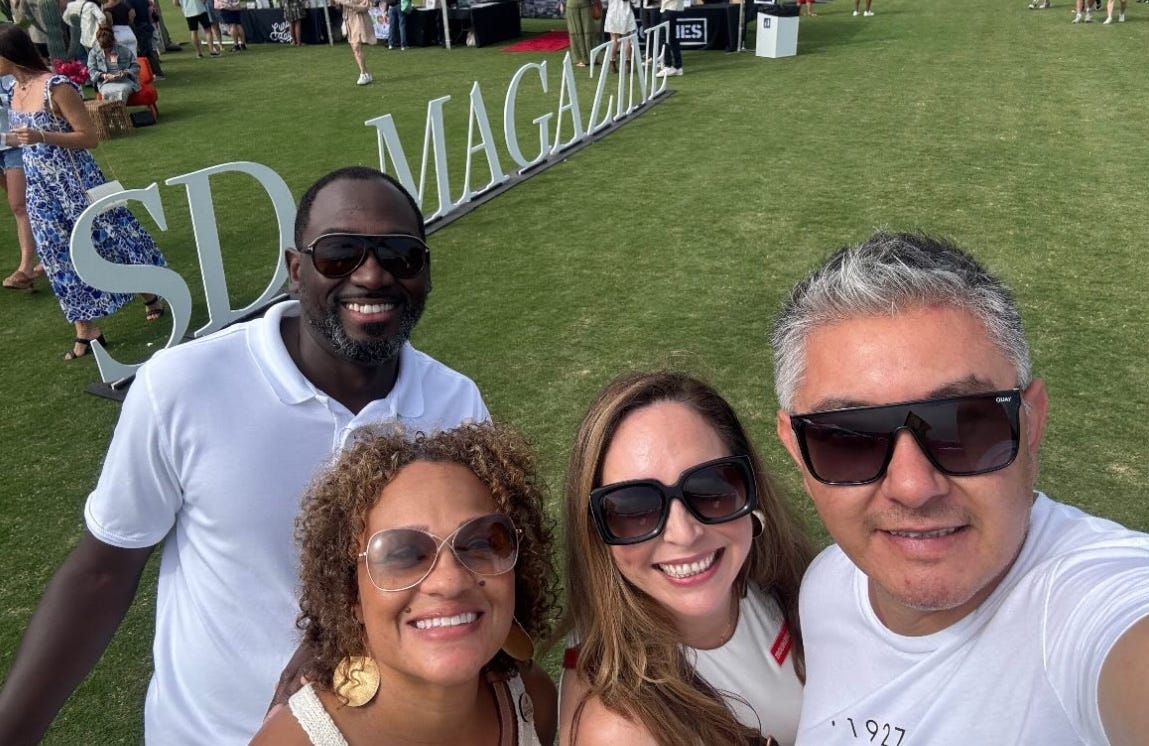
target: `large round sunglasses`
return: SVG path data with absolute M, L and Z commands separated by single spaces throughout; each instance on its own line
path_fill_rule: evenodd
M 420 584 L 433 571 L 444 545 L 449 546 L 457 561 L 470 572 L 482 576 L 493 576 L 508 572 L 515 566 L 518 556 L 518 532 L 510 517 L 500 514 L 490 514 L 471 519 L 459 525 L 452 534 L 443 539 L 423 530 L 410 528 L 385 529 L 374 533 L 368 540 L 366 550 L 357 556 L 365 558 L 368 577 L 377 589 L 388 592 L 407 590 Z
M 699 464 L 683 471 L 674 485 L 667 485 L 652 479 L 625 481 L 602 486 L 590 492 L 590 510 L 599 535 L 607 545 L 623 545 L 641 543 L 657 537 L 665 530 L 672 500 L 679 500 L 690 514 L 702 524 L 715 525 L 735 520 L 752 512 L 756 505 L 756 493 L 750 459 L 744 455 L 721 458 Z
M 421 273 L 428 263 L 429 249 L 422 239 L 412 235 L 400 234 L 371 235 L 347 233 L 328 233 L 318 237 L 299 252 L 310 256 L 317 271 L 329 279 L 340 279 L 349 276 L 363 264 L 369 254 L 374 253 L 375 258 L 382 268 L 397 279 L 412 279 Z
M 858 485 L 872 483 L 884 475 L 892 458 L 898 433 L 904 430 L 909 433 L 932 465 L 943 474 L 958 477 L 984 474 L 1005 468 L 1015 460 L 1019 447 L 1019 414 L 1022 398 L 1021 389 L 1008 390 L 879 406 L 856 407 L 791 416 L 791 424 L 806 466 L 816 480 L 829 485 Z

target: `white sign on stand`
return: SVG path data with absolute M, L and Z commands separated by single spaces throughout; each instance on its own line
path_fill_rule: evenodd
M 799 18 L 795 16 L 784 17 L 758 13 L 758 24 L 756 36 L 756 56 L 774 58 L 796 56 Z

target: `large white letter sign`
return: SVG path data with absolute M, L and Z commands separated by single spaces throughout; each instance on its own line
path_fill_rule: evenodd
M 519 167 L 519 174 L 540 163 L 548 154 L 550 148 L 549 133 L 549 124 L 554 112 L 548 112 L 532 120 L 538 128 L 540 147 L 538 155 L 533 159 L 528 161 L 524 156 L 518 142 L 516 118 L 516 105 L 518 92 L 521 81 L 527 71 L 534 70 L 538 72 L 543 93 L 548 93 L 546 61 L 539 63 L 528 63 L 517 70 L 510 83 L 504 100 L 504 134 L 508 152 Z
M 609 126 L 612 122 L 615 96 L 608 96 L 604 115 L 599 119 L 598 114 L 603 107 L 602 102 L 606 89 L 606 84 L 609 78 L 609 70 L 607 64 L 598 66 L 598 77 L 591 112 L 587 122 L 586 130 L 589 135 L 593 135 Z M 604 60 L 612 42 L 605 42 L 591 50 L 590 59 L 592 68 L 596 66 L 597 59 L 601 53 Z
M 646 30 L 647 51 L 650 56 L 651 64 L 644 69 L 644 74 L 650 74 L 649 85 L 650 97 L 654 98 L 664 93 L 670 77 L 665 77 L 657 79 L 654 77 L 656 62 L 664 53 L 665 37 L 669 32 L 669 22 L 665 21 Z
M 465 204 L 476 194 L 484 192 L 496 185 L 506 181 L 507 177 L 502 167 L 492 134 L 479 83 L 476 80 L 473 84 L 470 96 L 470 102 L 467 153 L 463 190 L 457 204 Z M 475 190 L 471 190 L 472 161 L 474 155 L 479 151 L 484 152 L 491 177 L 490 181 L 483 187 Z M 478 145 L 474 145 L 474 135 L 477 123 L 481 139 Z
M 267 166 L 252 162 L 232 162 L 214 166 L 168 179 L 165 183 L 169 185 L 184 184 L 187 192 L 190 215 L 197 247 L 209 318 L 209 322 L 193 334 L 197 337 L 204 336 L 225 327 L 234 321 L 267 305 L 282 289 L 287 277 L 286 267 L 282 257 L 284 251 L 293 245 L 295 202 L 289 188 L 280 176 Z M 270 198 L 276 215 L 279 234 L 279 248 L 275 258 L 274 269 L 270 282 L 258 298 L 243 309 L 232 309 L 228 295 L 209 179 L 212 175 L 227 172 L 244 173 L 253 177 L 264 189 Z
M 636 110 L 647 102 L 647 68 L 653 68 L 653 61 L 647 63 L 643 61 L 636 33 L 621 39 L 620 46 L 620 69 L 623 74 L 619 75 L 617 120 L 625 119 Z M 638 89 L 637 103 L 635 94 L 636 82 Z M 628 105 L 623 109 L 624 100 Z M 624 80 L 626 85 L 624 90 Z
M 71 260 L 78 276 L 87 284 L 105 291 L 121 293 L 147 293 L 162 296 L 168 304 L 173 321 L 173 328 L 166 346 L 170 346 L 180 339 L 186 331 L 191 317 L 191 297 L 187 285 L 176 272 L 165 267 L 146 265 L 125 265 L 109 262 L 98 254 L 92 238 L 94 221 L 99 215 L 126 200 L 137 200 L 143 204 L 162 231 L 168 230 L 157 185 L 153 183 L 146 188 L 129 190 L 107 195 L 91 204 L 77 219 L 70 241 Z M 140 364 L 125 365 L 112 358 L 100 343 L 94 342 L 91 348 L 103 382 L 109 383 L 131 377 Z
M 560 88 L 559 105 L 556 119 L 555 134 L 553 141 L 552 153 L 556 153 L 576 143 L 585 137 L 578 102 L 578 95 L 570 53 L 564 56 L 562 68 L 562 83 Z M 564 112 L 569 112 L 573 127 L 573 134 L 570 140 L 562 143 L 561 136 L 561 131 Z
M 428 160 L 428 148 L 433 146 L 438 200 L 438 208 L 433 214 L 424 216 L 426 223 L 452 210 L 455 206 L 450 197 L 449 188 L 449 177 L 446 158 L 444 125 L 442 118 L 444 105 L 452 97 L 444 96 L 428 102 L 419 185 L 416 189 L 409 165 L 391 115 L 387 114 L 367 121 L 365 125 L 376 127 L 380 167 L 381 171 L 387 172 L 386 163 L 388 153 L 394 165 L 394 176 L 415 199 L 421 210 L 426 211 L 423 206 Z

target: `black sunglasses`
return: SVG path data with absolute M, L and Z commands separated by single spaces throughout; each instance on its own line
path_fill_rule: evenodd
M 397 279 L 412 279 L 423 271 L 429 261 L 429 248 L 419 237 L 403 234 L 370 235 L 345 233 L 330 233 L 319 236 L 299 252 L 310 255 L 317 271 L 329 279 L 340 279 L 350 275 L 363 264 L 369 253 L 373 253 L 382 268 Z
M 911 435 L 932 465 L 943 474 L 950 476 L 970 476 L 988 473 L 1008 467 L 1017 457 L 1020 436 L 1019 417 L 1022 395 L 1020 388 L 1009 390 L 879 406 L 849 408 L 791 416 L 791 421 L 806 467 L 817 481 L 832 485 L 859 485 L 874 482 L 884 475 L 892 457 L 898 433 L 904 429 Z
M 637 544 L 654 538 L 663 532 L 669 515 L 671 500 L 678 499 L 692 516 L 702 524 L 713 525 L 728 522 L 749 514 L 756 507 L 756 494 L 750 459 L 744 455 L 720 458 L 697 465 L 683 471 L 675 485 L 667 485 L 652 479 L 625 481 L 602 486 L 590 492 L 590 509 L 600 536 L 606 544 L 615 545 Z

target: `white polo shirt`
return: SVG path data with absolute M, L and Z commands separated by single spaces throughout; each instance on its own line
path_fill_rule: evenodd
M 389 395 L 368 405 L 356 415 L 312 385 L 296 367 L 282 340 L 281 319 L 300 315 L 297 301 L 275 305 L 264 317 L 156 354 L 140 371 L 125 401 L 100 478 L 85 507 L 86 527 L 99 540 L 118 547 L 141 548 L 164 542 L 159 575 L 153 673 L 145 708 L 145 737 L 148 744 L 246 744 L 260 725 L 280 672 L 297 647 L 297 550 L 292 533 L 302 493 L 313 476 L 361 425 L 397 420 L 410 431 L 430 431 L 490 418 L 475 383 L 408 345 L 401 352 L 398 379 Z

